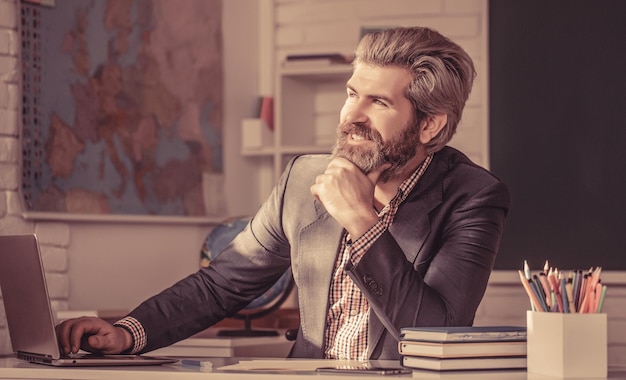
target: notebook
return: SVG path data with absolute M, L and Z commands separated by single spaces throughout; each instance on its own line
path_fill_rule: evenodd
M 100 355 L 88 354 L 62 355 L 56 337 L 54 320 L 48 294 L 38 241 L 35 234 L 27 235 L 0 236 L 0 285 L 11 343 L 16 356 L 21 359 L 31 362 L 55 366 L 103 366 L 136 365 L 154 365 L 177 362 L 176 359 L 135 355 Z

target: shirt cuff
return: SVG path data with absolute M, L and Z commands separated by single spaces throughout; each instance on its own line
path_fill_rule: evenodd
M 349 244 L 350 254 L 350 263 L 355 267 L 365 254 L 377 240 L 388 229 L 384 226 L 384 222 L 381 218 L 374 226 L 373 226 L 364 234 L 356 240 Z
M 146 334 L 144 329 L 140 322 L 133 317 L 128 316 L 114 323 L 114 326 L 123 328 L 130 333 L 133 342 L 132 347 L 127 353 L 134 354 L 138 353 L 146 347 L 147 341 Z

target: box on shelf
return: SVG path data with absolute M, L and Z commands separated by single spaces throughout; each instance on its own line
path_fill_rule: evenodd
M 242 142 L 242 149 L 256 149 L 273 145 L 273 134 L 266 122 L 260 118 L 247 118 L 242 120 L 241 124 Z

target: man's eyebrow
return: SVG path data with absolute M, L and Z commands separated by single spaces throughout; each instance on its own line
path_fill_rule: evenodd
M 390 105 L 393 105 L 394 103 L 392 99 L 384 95 L 382 95 L 370 94 L 365 96 L 370 99 L 379 99 L 384 101 Z M 358 91 L 348 83 L 347 82 L 346 87 L 346 88 L 358 94 Z

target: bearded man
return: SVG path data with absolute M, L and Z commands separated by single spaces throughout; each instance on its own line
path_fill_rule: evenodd
M 456 130 L 475 77 L 473 62 L 462 48 L 432 29 L 415 27 L 390 29 L 365 35 L 357 47 L 353 73 L 346 85 L 346 101 L 341 111 L 336 144 L 331 155 L 304 155 L 291 160 L 274 190 L 243 232 L 208 266 L 149 299 L 113 325 L 96 318 L 79 318 L 64 322 L 56 328 L 63 349 L 67 354 L 81 349 L 103 353 L 144 353 L 182 340 L 237 312 L 269 288 L 287 270 L 291 270 L 298 290 L 300 325 L 290 357 L 366 360 L 400 358 L 397 347 L 400 328 L 411 326 L 470 326 L 487 285 L 500 242 L 509 205 L 509 190 L 499 179 L 447 145 Z

